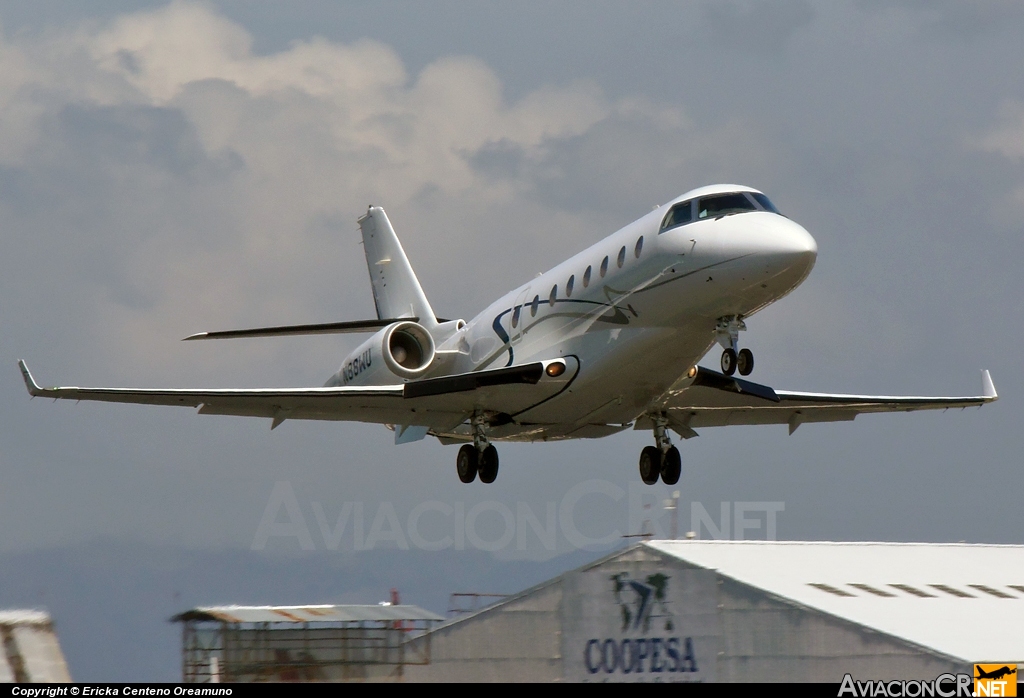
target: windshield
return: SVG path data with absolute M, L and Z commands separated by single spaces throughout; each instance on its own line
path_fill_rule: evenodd
M 742 193 L 731 193 L 700 198 L 698 202 L 698 219 L 714 218 L 735 213 L 757 210 L 753 202 Z
M 686 224 L 693 221 L 691 207 L 692 201 L 687 201 L 676 205 L 670 210 L 663 221 L 661 229 L 662 232 L 671 228 Z
M 663 220 L 660 230 L 662 232 L 699 220 L 710 218 L 716 218 L 736 213 L 762 210 L 782 215 L 767 197 L 759 192 L 735 192 L 712 195 L 679 203 L 673 206 Z
M 767 196 L 761 193 L 751 193 L 751 196 L 766 210 L 781 215 L 781 214 Z

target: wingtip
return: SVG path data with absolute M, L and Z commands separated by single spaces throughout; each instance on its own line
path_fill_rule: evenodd
M 35 381 L 25 361 L 19 359 L 18 364 L 23 376 L 26 387 L 30 395 L 34 397 L 42 393 L 43 391 Z
M 180 341 L 188 341 L 204 339 L 209 336 L 209 332 L 201 332 L 185 337 Z
M 994 401 L 998 399 L 998 394 L 994 386 L 989 370 L 986 369 L 982 371 L 982 378 L 983 396 L 989 401 Z

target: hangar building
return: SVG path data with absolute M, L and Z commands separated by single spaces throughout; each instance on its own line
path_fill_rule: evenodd
M 840 682 L 847 672 L 855 679 L 933 679 L 944 672 L 971 673 L 975 662 L 1024 663 L 1024 546 L 999 545 L 686 540 L 641 542 L 512 596 L 472 614 L 455 618 L 408 642 L 430 641 L 430 664 L 406 667 L 405 681 L 655 681 L 674 682 L 791 681 Z

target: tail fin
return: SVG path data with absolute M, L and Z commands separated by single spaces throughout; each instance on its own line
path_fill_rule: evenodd
M 378 318 L 418 317 L 424 326 L 431 328 L 437 325 L 437 320 L 386 213 L 382 208 L 370 206 L 365 216 L 358 220 L 361 229 L 363 242 Z

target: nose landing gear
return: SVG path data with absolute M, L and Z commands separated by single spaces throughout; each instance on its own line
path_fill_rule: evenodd
M 739 332 L 747 329 L 745 324 L 739 316 L 726 316 L 718 320 L 716 327 L 716 340 L 724 348 L 720 363 L 722 372 L 726 375 L 732 375 L 738 370 L 741 375 L 746 376 L 752 372 L 754 365 L 754 358 L 750 348 L 738 349 L 738 340 Z
M 639 463 L 639 469 L 642 481 L 648 485 L 655 485 L 660 478 L 665 485 L 675 485 L 678 481 L 681 474 L 681 457 L 677 448 L 672 445 L 666 429 L 668 421 L 664 415 L 653 415 L 654 431 L 656 446 L 647 446 L 641 452 Z
M 486 421 L 482 414 L 475 414 L 472 420 L 474 443 L 464 445 L 460 448 L 456 461 L 457 471 L 460 481 L 467 484 L 473 482 L 479 473 L 480 481 L 486 484 L 493 483 L 498 475 L 499 461 L 497 450 L 488 440 L 485 433 Z

